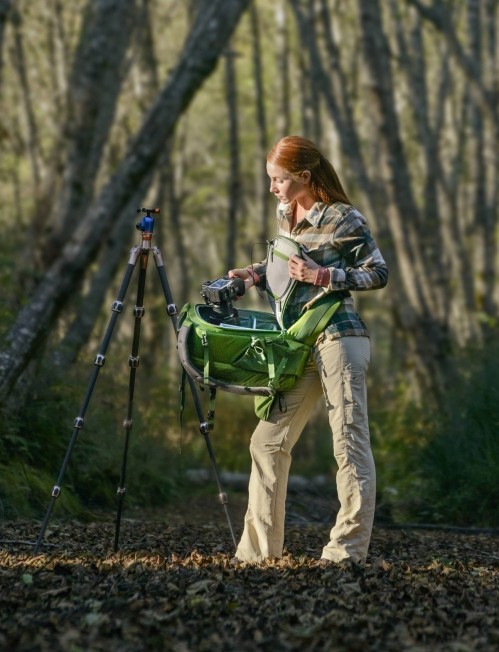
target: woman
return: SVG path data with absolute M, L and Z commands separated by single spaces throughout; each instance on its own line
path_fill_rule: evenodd
M 351 204 L 332 165 L 309 140 L 296 136 L 288 136 L 277 142 L 268 154 L 267 165 L 271 191 L 279 201 L 277 209 L 278 234 L 294 239 L 301 245 L 304 257 L 292 255 L 288 264 L 290 277 L 298 281 L 287 316 L 292 322 L 298 318 L 303 307 L 326 293 L 331 293 L 331 300 L 342 298 L 341 305 L 315 343 L 310 361 L 304 375 L 292 390 L 285 393 L 286 412 L 276 400 L 266 421 L 261 420 L 253 433 L 250 446 L 252 467 L 249 484 L 249 500 L 243 531 L 234 562 L 258 562 L 283 556 L 285 505 L 292 448 L 297 441 L 319 397 L 324 395 L 332 433 L 334 454 L 338 467 L 336 479 L 340 509 L 328 543 L 322 550 L 321 564 L 349 562 L 356 565 L 365 563 L 371 535 L 375 505 L 375 468 L 370 445 L 366 393 L 366 374 L 370 357 L 370 345 L 365 325 L 356 312 L 349 292 L 382 288 L 387 284 L 388 271 L 364 218 Z M 229 276 L 243 278 L 247 288 L 263 283 L 265 262 L 250 268 L 229 270 Z

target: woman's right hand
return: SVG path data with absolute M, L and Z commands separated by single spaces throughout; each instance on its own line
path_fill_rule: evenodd
M 229 278 L 241 278 L 245 283 L 245 289 L 247 290 L 254 285 L 253 277 L 247 269 L 234 269 L 228 271 Z

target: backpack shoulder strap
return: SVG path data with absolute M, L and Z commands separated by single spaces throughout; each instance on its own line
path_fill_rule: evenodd
M 302 258 L 302 252 L 299 243 L 292 239 L 285 236 L 279 235 L 269 242 L 267 254 L 266 269 L 266 287 L 267 291 L 274 300 L 281 301 L 286 297 L 297 283 L 290 278 L 288 270 L 288 260 L 293 255 L 297 255 Z
M 285 327 L 284 313 L 289 299 L 297 285 L 297 281 L 293 279 L 289 276 L 288 264 L 289 258 L 293 255 L 297 255 L 302 258 L 302 251 L 299 243 L 292 239 L 281 235 L 279 235 L 269 242 L 266 263 L 266 289 L 269 301 L 272 309 L 280 326 Z
M 324 329 L 333 315 L 341 304 L 341 300 L 331 301 L 332 298 L 326 295 L 325 299 L 313 305 L 293 324 L 287 330 L 287 334 L 298 341 L 312 346 L 319 335 Z

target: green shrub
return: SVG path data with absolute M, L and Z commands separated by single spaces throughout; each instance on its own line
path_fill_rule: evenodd
M 495 526 L 499 519 L 499 384 L 499 369 L 495 361 L 499 352 L 488 347 L 482 351 L 467 351 L 460 356 L 455 372 L 440 400 L 438 408 L 431 411 L 427 406 L 406 399 L 408 388 L 403 387 L 380 409 L 373 411 L 371 426 L 378 472 L 379 501 L 395 521 L 408 521 L 465 526 Z
M 490 526 L 498 524 L 499 515 L 499 370 L 496 362 L 498 351 L 488 351 L 488 355 L 474 353 L 463 362 L 463 370 L 456 382 L 449 386 L 441 414 L 435 416 L 435 431 L 430 443 L 421 453 L 421 474 L 427 481 L 426 495 L 431 499 L 435 520 L 467 525 Z
M 57 514 L 81 514 L 89 510 L 114 509 L 121 472 L 125 457 L 126 436 L 123 424 L 128 398 L 126 376 L 122 382 L 111 376 L 100 381 L 86 412 L 84 427 L 73 436 L 74 419 L 80 414 L 80 402 L 86 390 L 86 381 L 77 377 L 74 370 L 69 371 L 65 383 L 39 382 L 36 394 L 17 414 L 7 413 L 1 424 L 0 443 L 0 509 L 5 517 L 24 516 L 43 516 L 50 498 L 52 487 L 59 478 L 65 457 L 69 452 L 69 459 L 62 478 L 60 497 L 57 501 Z M 148 419 L 149 401 L 145 401 L 138 391 L 133 413 L 133 427 L 129 434 L 126 452 L 126 471 L 124 485 L 126 489 L 126 506 L 157 507 L 172 498 L 180 481 L 167 431 L 169 420 L 164 414 L 169 408 L 164 404 L 157 405 L 157 411 L 163 416 L 151 426 Z

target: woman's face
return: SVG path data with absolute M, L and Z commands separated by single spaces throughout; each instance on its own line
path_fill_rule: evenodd
M 309 184 L 310 178 L 310 172 L 306 171 L 298 178 L 294 177 L 288 172 L 282 168 L 267 161 L 267 173 L 270 178 L 270 190 L 283 204 L 288 204 L 301 198 L 306 198 L 310 197 L 310 188 Z

